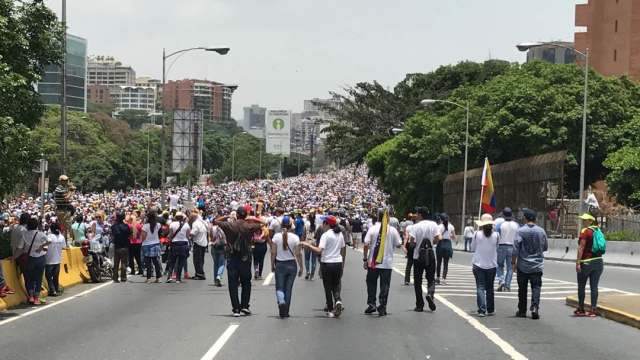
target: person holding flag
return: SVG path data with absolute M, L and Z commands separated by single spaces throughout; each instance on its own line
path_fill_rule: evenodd
M 478 217 L 479 219 L 482 212 L 492 214 L 496 211 L 497 206 L 495 194 L 491 169 L 490 164 L 488 158 L 485 158 L 485 162 L 483 171 L 482 175 L 481 190 L 481 202 Z
M 389 224 L 389 213 L 387 209 L 378 209 L 376 216 L 376 223 L 366 232 L 364 243 L 364 268 L 367 272 L 366 278 L 367 290 L 367 307 L 364 314 L 372 314 L 377 311 L 379 316 L 387 316 L 386 308 L 389 291 L 392 272 L 394 248 L 400 247 L 402 243 L 399 232 L 393 226 Z M 380 279 L 379 307 L 376 307 L 376 298 L 378 278 Z

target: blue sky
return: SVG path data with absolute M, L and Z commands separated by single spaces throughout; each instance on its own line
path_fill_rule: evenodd
M 241 119 L 242 107 L 256 103 L 269 107 L 301 111 L 304 99 L 328 96 L 328 92 L 361 81 L 376 80 L 391 87 L 404 78 L 406 73 L 431 71 L 441 65 L 467 60 L 481 61 L 492 58 L 523 62 L 526 56 L 515 49 L 515 43 L 530 41 L 573 40 L 575 4 L 583 1 L 546 0 L 215 0 L 67 0 L 69 32 L 89 39 L 89 54 L 111 55 L 134 67 L 138 76 L 161 77 L 161 54 L 163 46 L 170 50 L 203 45 L 229 45 L 233 50 L 226 56 L 194 52 L 181 57 L 170 70 L 169 78 L 202 78 L 240 85 L 234 96 L 233 115 Z M 59 11 L 61 0 L 44 0 L 54 11 Z

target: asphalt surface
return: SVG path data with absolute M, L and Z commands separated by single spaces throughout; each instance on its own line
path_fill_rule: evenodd
M 265 286 L 262 279 L 253 282 L 251 307 L 253 316 L 233 319 L 227 289 L 213 287 L 210 279 L 203 281 L 191 280 L 181 284 L 143 284 L 144 278 L 137 276 L 122 284 L 82 285 L 66 292 L 64 297 L 53 299 L 47 307 L 14 309 L 0 314 L 0 359 L 127 359 L 210 359 L 215 354 L 216 359 L 504 359 L 512 358 L 549 359 L 637 359 L 640 353 L 640 330 L 604 319 L 572 318 L 572 309 L 564 305 L 564 296 L 575 292 L 575 271 L 570 263 L 547 262 L 543 284 L 541 320 L 514 318 L 517 296 L 515 292 L 498 294 L 495 317 L 475 318 L 475 291 L 470 265 L 470 254 L 456 252 L 451 263 L 448 285 L 439 286 L 436 292 L 440 298 L 436 312 L 415 313 L 413 287 L 404 286 L 400 270 L 404 268 L 405 258 L 399 254 L 395 257 L 396 270 L 392 278 L 387 317 L 368 316 L 363 314 L 366 303 L 365 272 L 361 267 L 361 253 L 349 250 L 341 294 L 346 308 L 341 319 L 328 319 L 323 312 L 324 296 L 321 280 L 307 281 L 300 277 L 295 282 L 290 319 L 278 319 L 273 280 Z M 611 292 L 640 292 L 637 269 L 606 268 L 601 285 Z M 212 264 L 209 255 L 205 260 L 208 272 Z

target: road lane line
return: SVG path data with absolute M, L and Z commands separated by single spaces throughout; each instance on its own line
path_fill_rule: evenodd
M 476 319 L 472 317 L 464 311 L 440 295 L 436 294 L 435 298 L 469 323 L 473 327 L 479 331 L 500 348 L 503 352 L 514 360 L 528 360 L 525 356 L 518 352 L 514 347 L 504 340 L 493 331 L 482 324 Z M 395 269 L 393 270 L 404 277 L 404 273 Z M 423 284 L 422 289 L 424 293 L 427 293 L 427 288 Z
M 207 352 L 207 353 L 202 356 L 201 360 L 211 360 L 215 358 L 215 357 L 225 344 L 228 341 L 239 326 L 239 324 L 231 324 L 225 331 L 216 341 L 212 346 Z
M 80 293 L 64 299 L 59 300 L 35 309 L 13 317 L 0 321 L 0 326 L 10 323 L 14 321 L 37 313 L 55 306 L 59 305 L 77 298 L 82 297 L 90 293 L 107 286 L 112 284 L 114 282 L 110 281 L 100 285 L 84 291 Z
M 270 285 L 272 278 L 273 280 L 274 274 L 273 272 L 272 272 L 268 274 L 263 282 L 262 286 L 266 286 Z

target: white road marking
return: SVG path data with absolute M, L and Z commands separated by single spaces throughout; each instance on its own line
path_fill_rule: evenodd
M 272 272 L 268 274 L 263 282 L 262 286 L 266 286 L 270 285 L 271 282 L 274 276 L 274 273 Z
M 231 324 L 225 331 L 216 341 L 212 346 L 207 352 L 207 353 L 202 356 L 201 360 L 210 360 L 214 359 L 217 354 L 231 337 L 236 330 L 239 326 L 239 324 Z
M 37 313 L 55 306 L 59 305 L 77 298 L 82 297 L 90 293 L 107 286 L 112 284 L 114 282 L 110 281 L 100 285 L 84 291 L 80 293 L 64 299 L 59 300 L 35 309 L 13 317 L 0 321 L 0 326 L 10 323 L 14 321 Z

